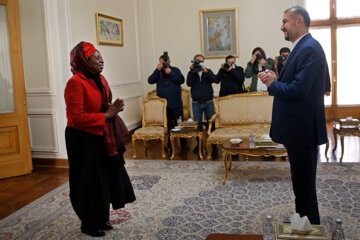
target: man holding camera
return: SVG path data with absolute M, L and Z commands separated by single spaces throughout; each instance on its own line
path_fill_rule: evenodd
M 252 56 L 246 67 L 245 71 L 245 75 L 246 79 L 251 77 L 252 79 L 250 87 L 250 92 L 260 92 L 265 91 L 267 90 L 267 86 L 261 82 L 258 78 L 258 73 L 267 70 L 273 70 L 275 61 L 274 60 L 270 58 L 266 58 L 266 55 L 263 49 L 259 47 L 255 47 L 252 52 Z
M 204 66 L 204 57 L 200 54 L 196 54 L 194 58 L 190 67 L 190 71 L 188 73 L 186 83 L 190 88 L 192 100 L 192 104 L 194 120 L 198 122 L 198 125 L 201 130 L 202 126 L 203 114 L 205 113 L 206 120 L 208 120 L 215 114 L 213 99 L 213 91 L 212 84 L 218 80 L 212 71 Z M 194 152 L 198 150 L 198 146 L 195 146 Z
M 221 67 L 217 75 L 217 83 L 221 82 L 219 95 L 220 97 L 225 96 L 232 94 L 234 94 L 246 92 L 244 86 L 244 70 L 241 66 L 236 66 L 235 61 L 236 63 L 235 57 L 231 55 L 230 55 L 225 58 L 225 63 L 221 65 Z
M 286 47 L 284 47 L 279 50 L 280 56 L 276 57 L 275 58 L 275 70 L 276 76 L 279 76 L 280 73 L 290 53 L 290 49 Z
M 163 52 L 165 53 L 159 57 L 159 63 L 156 68 L 152 74 L 148 79 L 149 84 L 155 84 L 156 82 L 157 96 L 167 99 L 167 110 L 168 132 L 177 125 L 177 120 L 180 116 L 183 120 L 183 105 L 181 97 L 181 84 L 185 81 L 184 77 L 179 69 L 170 65 L 170 59 L 167 52 Z M 188 148 L 186 139 L 180 139 L 183 148 Z

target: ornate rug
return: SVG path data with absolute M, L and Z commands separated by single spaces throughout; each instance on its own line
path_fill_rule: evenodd
M 289 163 L 281 162 L 234 162 L 226 185 L 220 184 L 224 173 L 223 162 L 197 161 L 172 161 L 128 160 L 126 166 L 136 192 L 137 202 L 128 205 L 123 209 L 111 212 L 111 220 L 114 225 L 114 230 L 108 231 L 104 239 L 119 239 L 138 240 L 142 239 L 173 240 L 191 240 L 204 239 L 211 233 L 228 233 L 261 234 L 261 225 L 265 215 L 270 214 L 276 222 L 282 222 L 294 212 L 294 200 L 290 178 Z M 64 184 L 6 218 L 0 221 L 0 239 L 90 239 L 80 232 L 80 222 L 72 208 L 69 199 L 69 189 L 68 184 Z M 322 223 L 327 226 L 336 218 L 342 218 L 346 239 L 360 240 L 360 164 L 354 163 L 323 163 L 318 165 L 317 188 L 321 219 Z

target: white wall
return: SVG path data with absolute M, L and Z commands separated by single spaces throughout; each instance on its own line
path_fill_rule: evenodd
M 108 0 L 104 1 L 92 0 L 19 0 L 24 67 L 33 158 L 67 158 L 64 140 L 64 130 L 66 126 L 65 106 L 63 96 L 64 89 L 67 81 L 72 75 L 70 71 L 69 58 L 70 51 L 79 41 L 88 41 L 93 43 L 102 54 L 105 61 L 104 75 L 110 84 L 114 97 L 120 96 L 125 99 L 126 109 L 121 115 L 129 129 L 137 127 L 141 122 L 141 102 L 148 92 L 156 87 L 147 83 L 147 78 L 153 71 L 163 50 L 168 50 L 173 65 L 179 67 L 185 77 L 192 57 L 201 51 L 200 46 L 200 31 L 199 10 L 237 8 L 239 24 L 239 57 L 237 61 L 238 65 L 245 67 L 253 48 L 259 46 L 263 47 L 268 57 L 275 57 L 282 46 L 291 46 L 283 40 L 283 33 L 279 30 L 284 10 L 293 5 L 303 5 L 304 0 L 279 0 L 275 1 L 265 0 L 250 1 L 246 0 L 184 0 L 180 1 L 172 0 Z M 123 19 L 124 29 L 124 47 L 96 45 L 96 35 L 95 16 L 96 12 Z M 224 59 L 209 59 L 204 63 L 216 73 Z M 218 95 L 219 86 L 215 85 L 214 90 Z
M 23 56 L 31 140 L 32 144 L 32 157 L 37 158 L 67 158 L 64 137 L 64 132 L 66 125 L 66 115 L 63 95 L 66 82 L 72 75 L 70 71 L 70 50 L 80 41 L 91 41 L 102 54 L 105 61 L 104 75 L 108 80 L 113 93 L 113 97 L 123 97 L 126 105 L 125 111 L 121 115 L 129 129 L 137 127 L 141 122 L 141 104 L 143 96 L 141 77 L 141 67 L 139 59 L 139 46 L 137 28 L 136 6 L 132 0 L 109 0 L 100 2 L 96 0 L 64 0 L 60 1 L 54 0 L 19 0 L 22 41 L 23 47 Z M 97 45 L 95 19 L 96 12 L 122 19 L 124 24 L 124 47 Z
M 275 1 L 263 0 L 252 1 L 246 0 L 228 0 L 224 1 L 212 0 L 184 0 L 180 1 L 172 0 L 149 0 L 147 6 L 145 3 L 143 7 L 148 9 L 150 21 L 147 25 L 147 29 L 153 29 L 154 31 L 152 35 L 141 30 L 141 38 L 148 38 L 149 42 L 153 42 L 153 49 L 148 49 L 154 53 L 151 60 L 147 62 L 143 68 L 147 75 L 150 75 L 158 61 L 158 58 L 164 50 L 168 50 L 172 65 L 179 67 L 185 77 L 190 66 L 190 62 L 194 55 L 201 52 L 200 33 L 200 22 L 199 11 L 203 10 L 233 8 L 238 8 L 239 57 L 236 63 L 245 69 L 247 63 L 250 59 L 252 50 L 258 46 L 262 47 L 268 56 L 273 58 L 279 54 L 278 52 L 280 48 L 285 46 L 289 47 L 291 45 L 283 39 L 283 34 L 280 30 L 284 10 L 295 4 L 302 5 L 304 1 L 280 0 Z M 216 73 L 224 59 L 207 59 L 204 63 Z M 146 91 L 153 90 L 155 86 L 150 86 L 145 84 Z M 219 85 L 213 85 L 216 96 L 219 90 Z M 183 87 L 187 87 L 185 83 Z

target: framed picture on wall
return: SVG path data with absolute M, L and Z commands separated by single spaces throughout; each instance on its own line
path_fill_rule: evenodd
M 120 19 L 113 17 L 108 16 L 98 13 L 96 13 L 96 24 L 97 40 L 97 44 L 110 45 L 119 46 L 123 46 L 123 23 L 122 19 Z
M 206 10 L 200 10 L 200 19 L 201 41 L 201 51 L 203 55 L 207 58 L 224 58 L 228 55 L 232 55 L 238 58 L 238 13 L 237 8 L 232 8 L 228 9 Z

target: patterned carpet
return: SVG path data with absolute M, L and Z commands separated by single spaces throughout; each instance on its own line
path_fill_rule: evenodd
M 138 240 L 142 239 L 177 240 L 190 240 L 205 239 L 211 232 L 254 234 L 261 234 L 261 223 L 266 214 L 271 214 L 276 222 L 281 222 L 293 213 L 294 205 L 294 200 L 289 172 L 289 164 L 284 162 L 234 162 L 226 185 L 221 184 L 224 171 L 222 162 L 196 161 L 158 161 L 128 160 L 126 166 L 131 177 L 136 193 L 137 199 L 135 203 L 127 205 L 125 209 L 111 212 L 111 220 L 114 225 L 114 230 L 107 232 L 105 239 L 121 239 Z M 68 195 L 69 191 L 68 184 L 64 184 L 8 217 L 0 221 L 0 239 L 87 239 L 90 238 L 79 231 L 80 223 L 71 206 Z M 360 164 L 352 163 L 341 164 L 329 163 L 323 163 L 318 166 L 317 188 L 322 223 L 328 226 L 329 220 L 339 217 L 343 219 L 346 239 L 360 240 Z

